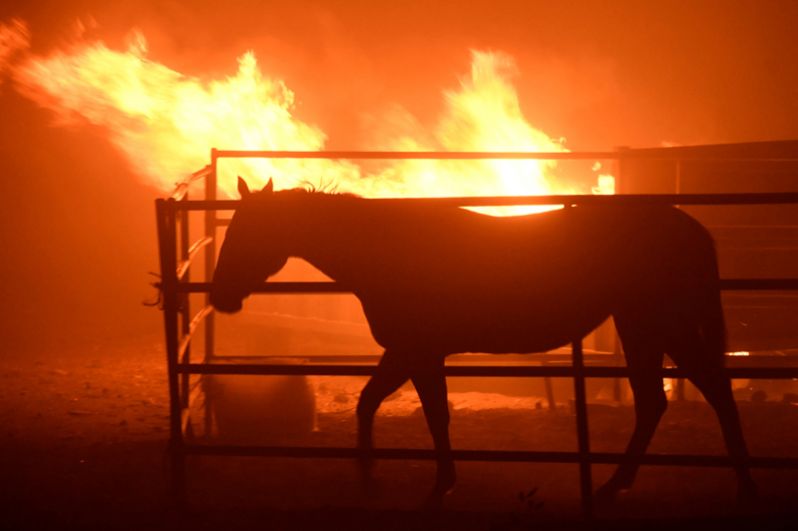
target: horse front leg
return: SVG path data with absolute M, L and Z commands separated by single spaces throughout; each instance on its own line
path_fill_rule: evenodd
M 627 461 L 619 465 L 608 481 L 598 489 L 595 496 L 598 503 L 606 503 L 612 501 L 618 493 L 631 487 L 640 465 L 635 461 L 644 454 L 668 405 L 660 372 L 665 351 L 656 342 L 656 327 L 652 326 L 650 320 L 631 321 L 621 316 L 616 316 L 616 323 L 623 347 L 629 372 L 629 379 L 634 398 L 635 426 L 625 452 Z
M 360 454 L 359 461 L 362 480 L 367 491 L 372 490 L 371 474 L 373 466 L 373 425 L 376 412 L 384 399 L 394 392 L 410 378 L 405 357 L 402 354 L 386 349 L 374 373 L 361 392 L 357 407 L 358 430 L 357 445 Z
M 618 493 L 631 487 L 640 465 L 633 461 L 644 455 L 659 422 L 667 407 L 667 398 L 663 389 L 662 377 L 655 368 L 649 372 L 631 373 L 630 380 L 634 398 L 635 418 L 635 426 L 624 455 L 631 460 L 619 465 L 608 481 L 597 490 L 595 497 L 598 503 L 606 503 L 612 501 Z
M 425 503 L 425 508 L 436 509 L 441 507 L 445 496 L 453 489 L 456 478 L 455 466 L 452 455 L 449 434 L 449 416 L 447 387 L 443 369 L 444 367 L 443 358 L 432 357 L 414 363 L 411 378 L 420 398 L 427 423 L 433 442 L 437 463 L 435 484 L 433 490 Z

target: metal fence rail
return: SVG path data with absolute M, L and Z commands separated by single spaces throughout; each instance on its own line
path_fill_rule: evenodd
M 358 456 L 355 448 L 239 446 L 198 443 L 192 432 L 190 413 L 193 399 L 202 389 L 202 385 L 192 384 L 189 377 L 226 374 L 271 375 L 371 375 L 375 364 L 351 363 L 351 357 L 342 357 L 343 363 L 270 364 L 232 363 L 215 354 L 215 328 L 214 315 L 207 298 L 217 250 L 217 230 L 229 224 L 229 218 L 220 218 L 216 212 L 235 209 L 238 201 L 217 199 L 217 162 L 221 158 L 368 159 L 446 159 L 469 160 L 494 159 L 622 160 L 641 159 L 673 162 L 678 172 L 682 160 L 783 162 L 798 161 L 798 152 L 786 156 L 769 153 L 696 157 L 688 153 L 668 154 L 661 150 L 565 153 L 403 152 L 324 152 L 211 150 L 211 163 L 180 183 L 171 197 L 155 200 L 161 273 L 162 306 L 164 319 L 170 403 L 170 444 L 173 492 L 178 503 L 185 502 L 185 458 L 189 455 L 208 455 L 351 458 Z M 450 377 L 573 377 L 578 448 L 577 452 L 555 452 L 454 450 L 456 460 L 549 462 L 578 464 L 580 469 L 580 491 L 584 516 L 592 515 L 592 465 L 620 463 L 628 459 L 623 454 L 590 452 L 585 384 L 585 378 L 619 378 L 628 376 L 625 366 L 587 366 L 581 338 L 573 338 L 570 366 L 478 365 L 446 365 L 445 374 Z M 588 204 L 753 205 L 798 204 L 798 193 L 675 194 L 604 196 L 551 196 L 372 199 L 384 202 L 418 202 L 465 206 L 529 205 L 553 204 L 572 205 Z M 729 457 L 698 455 L 647 455 L 637 459 L 641 464 L 685 466 L 732 466 L 732 461 Z M 255 293 L 349 293 L 348 287 L 332 282 L 275 282 L 262 285 Z M 734 278 L 721 280 L 720 287 L 725 290 L 798 290 L 798 278 Z M 787 367 L 729 367 L 724 370 L 730 378 L 798 379 L 798 366 Z M 389 459 L 434 459 L 433 450 L 383 448 L 374 450 L 374 457 Z M 798 468 L 798 458 L 749 457 L 748 466 L 770 468 Z M 195 242 L 189 242 L 190 211 L 204 212 L 204 236 Z M 192 337 L 202 321 L 204 325 L 204 350 L 201 362 L 191 362 Z M 205 280 L 197 282 L 190 279 L 191 263 L 204 254 Z M 193 293 L 206 293 L 204 308 L 194 314 L 189 311 L 189 295 Z M 204 198 L 200 200 L 189 199 L 189 188 L 196 181 L 205 181 Z M 660 370 L 663 377 L 685 378 L 686 372 L 673 367 Z M 210 413 L 205 413 L 205 433 L 210 431 Z

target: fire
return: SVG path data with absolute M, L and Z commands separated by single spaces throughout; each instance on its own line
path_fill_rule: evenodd
M 207 81 L 180 73 L 148 57 L 146 40 L 140 32 L 132 32 L 125 50 L 112 50 L 102 42 L 81 42 L 45 56 L 27 56 L 13 67 L 13 77 L 18 91 L 55 113 L 61 123 L 88 122 L 106 129 L 111 142 L 126 156 L 132 170 L 151 185 L 168 192 L 180 178 L 207 164 L 210 148 L 322 151 L 328 139 L 322 130 L 293 116 L 294 93 L 280 80 L 263 74 L 252 51 L 239 56 L 237 72 L 225 78 Z M 554 161 L 436 161 L 392 161 L 368 173 L 352 160 L 224 160 L 219 167 L 219 187 L 227 196 L 236 197 L 235 175 L 242 174 L 255 181 L 273 177 L 278 188 L 293 188 L 311 182 L 366 196 L 532 195 L 577 192 L 557 181 Z M 512 58 L 504 54 L 472 51 L 471 74 L 462 79 L 459 88 L 444 92 L 444 111 L 431 133 L 424 130 L 387 138 L 382 149 L 462 151 L 566 151 L 562 140 L 554 139 L 527 123 L 512 79 L 517 70 Z M 5 64 L 5 57 L 26 44 L 27 30 L 18 23 L 0 31 L 0 65 Z M 597 193 L 612 193 L 611 175 L 600 175 Z
M 504 54 L 473 51 L 470 76 L 462 80 L 459 89 L 444 92 L 445 110 L 433 132 L 431 140 L 423 142 L 424 135 L 399 137 L 389 145 L 389 149 L 401 150 L 566 152 L 562 140 L 555 140 L 530 125 L 523 115 L 516 90 L 511 81 L 517 69 L 512 58 Z M 393 165 L 380 174 L 367 180 L 369 184 L 368 195 L 381 196 L 388 195 L 433 196 L 462 195 L 541 195 L 553 193 L 567 193 L 571 191 L 551 178 L 556 167 L 553 161 L 532 160 L 426 161 L 403 161 Z M 507 209 L 479 209 L 490 213 L 513 214 L 542 210 L 547 207 L 523 207 Z
M 17 53 L 28 48 L 30 40 L 29 30 L 23 20 L 13 19 L 6 23 L 0 23 L 0 76 L 4 73 L 10 62 Z
M 167 192 L 183 176 L 207 164 L 210 148 L 214 146 L 235 146 L 244 149 L 322 149 L 326 137 L 320 130 L 294 119 L 290 111 L 294 95 L 283 83 L 262 76 L 252 52 L 241 55 L 237 73 L 225 79 L 206 83 L 175 71 L 146 57 L 146 42 L 141 34 L 134 33 L 125 51 L 111 50 L 102 43 L 80 45 L 74 49 L 58 51 L 45 58 L 32 58 L 17 68 L 15 78 L 24 93 L 41 105 L 50 109 L 66 124 L 81 118 L 106 129 L 113 144 L 125 154 L 132 170 L 154 186 Z M 220 181 L 220 188 L 232 195 L 235 189 L 233 171 L 254 175 L 274 175 L 283 187 L 295 186 L 303 177 L 292 172 L 293 168 L 273 168 L 267 163 L 260 162 L 243 168 L 230 168 Z

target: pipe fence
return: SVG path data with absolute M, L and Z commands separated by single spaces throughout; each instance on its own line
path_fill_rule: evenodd
M 287 447 L 214 444 L 196 437 L 191 420 L 192 407 L 204 389 L 201 383 L 191 382 L 191 376 L 203 378 L 209 375 L 282 375 L 371 376 L 377 357 L 357 357 L 360 363 L 351 363 L 354 356 L 326 356 L 323 363 L 285 364 L 228 363 L 231 359 L 215 354 L 215 316 L 208 299 L 218 246 L 218 231 L 228 225 L 230 217 L 220 217 L 217 212 L 235 210 L 238 200 L 220 200 L 217 196 L 218 160 L 225 158 L 310 159 L 554 160 L 655 160 L 674 165 L 678 179 L 683 161 L 762 162 L 798 162 L 798 155 L 722 155 L 702 157 L 688 153 L 670 154 L 661 149 L 653 152 L 630 150 L 603 152 L 536 153 L 528 152 L 465 152 L 251 151 L 213 149 L 210 163 L 177 185 L 172 196 L 155 200 L 161 275 L 162 306 L 165 331 L 170 409 L 170 445 L 172 491 L 178 504 L 186 501 L 186 456 L 193 455 L 258 456 L 305 458 L 357 458 L 358 449 L 341 447 Z M 527 355 L 530 360 L 544 362 L 542 366 L 462 365 L 446 364 L 446 377 L 565 377 L 573 379 L 577 443 L 577 452 L 453 450 L 455 460 L 474 461 L 571 463 L 579 466 L 581 505 L 584 517 L 591 518 L 593 510 L 592 464 L 618 464 L 629 460 L 623 453 L 594 452 L 590 450 L 585 378 L 622 378 L 628 376 L 626 367 L 585 365 L 589 361 L 619 357 L 585 354 L 581 336 L 571 340 L 571 366 L 546 366 L 546 354 Z M 370 199 L 376 202 L 430 203 L 461 206 L 628 204 L 698 205 L 798 205 L 798 192 L 770 193 L 579 195 Z M 333 294 L 350 293 L 346 286 L 333 282 L 268 282 L 254 291 L 263 294 Z M 735 462 L 727 456 L 647 454 L 635 460 L 643 465 L 731 467 Z M 798 278 L 729 278 L 720 280 L 722 290 L 798 290 Z M 792 366 L 773 367 L 739 366 L 724 369 L 729 378 L 774 379 L 798 379 L 798 362 Z M 435 459 L 434 450 L 400 448 L 376 448 L 372 456 L 383 459 Z M 750 467 L 798 469 L 798 457 L 751 457 L 746 460 Z M 190 242 L 190 212 L 204 212 L 203 237 Z M 192 361 L 192 341 L 200 324 L 204 322 L 204 338 L 201 361 Z M 206 293 L 204 306 L 193 315 L 190 310 L 189 294 Z M 204 259 L 204 280 L 192 281 L 190 268 L 202 255 Z M 667 378 L 684 378 L 688 375 L 679 368 L 663 367 L 660 374 Z M 188 197 L 195 182 L 204 182 L 204 197 L 198 200 Z M 205 400 L 205 434 L 211 431 L 211 413 Z M 749 365 L 755 356 L 744 360 Z

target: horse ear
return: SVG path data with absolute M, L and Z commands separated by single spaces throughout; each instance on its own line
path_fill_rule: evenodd
M 269 180 L 262 190 L 263 192 L 272 193 L 274 188 L 272 179 L 270 176 Z
M 250 194 L 250 191 L 247 184 L 241 176 L 238 176 L 238 191 L 242 199 L 246 197 Z

